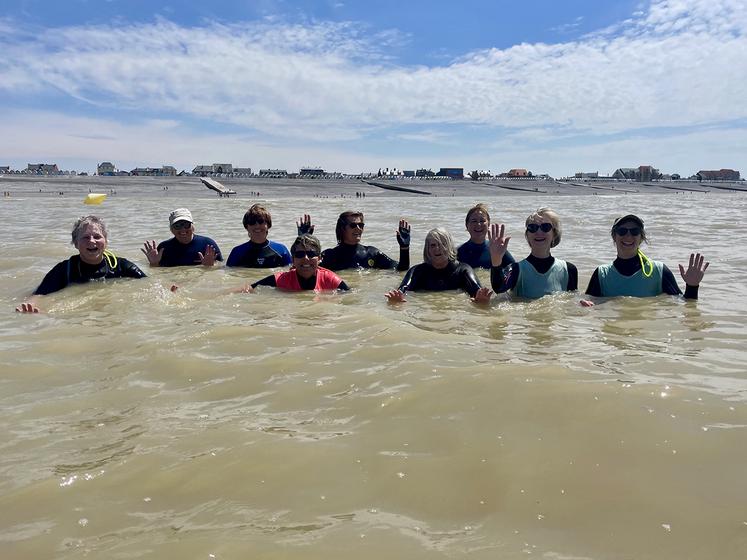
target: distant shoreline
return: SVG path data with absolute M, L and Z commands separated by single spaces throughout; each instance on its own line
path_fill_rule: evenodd
M 404 179 L 396 180 L 377 178 L 358 180 L 354 179 L 218 178 L 221 183 L 238 192 L 230 198 L 299 196 L 306 197 L 338 197 L 349 198 L 375 196 L 406 196 L 469 197 L 565 195 L 569 196 L 590 195 L 594 196 L 664 194 L 747 193 L 747 181 L 733 182 L 701 182 L 690 180 L 643 182 L 592 180 L 501 179 L 481 181 L 459 180 Z M 141 195 L 144 188 L 149 195 L 175 191 L 179 192 L 202 193 L 210 197 L 218 195 L 203 186 L 198 176 L 152 177 L 133 176 L 125 177 L 95 176 L 34 176 L 0 175 L 2 190 L 10 196 L 51 195 L 61 196 L 92 192 L 127 195 L 135 186 Z

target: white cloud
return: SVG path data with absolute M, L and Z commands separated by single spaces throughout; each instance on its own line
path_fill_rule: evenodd
M 524 142 L 596 131 L 625 133 L 651 127 L 690 127 L 747 118 L 747 8 L 742 0 L 659 0 L 619 25 L 571 42 L 556 44 L 525 44 L 471 53 L 441 66 L 401 66 L 388 59 L 388 48 L 402 39 L 398 32 L 389 30 L 376 34 L 354 23 L 316 23 L 304 26 L 270 22 L 229 25 L 215 23 L 189 29 L 162 19 L 150 25 L 57 28 L 34 34 L 15 31 L 0 35 L 0 93 L 24 95 L 53 91 L 111 110 L 113 120 L 122 114 L 142 114 L 143 118 L 196 119 L 226 124 L 292 144 L 360 140 L 376 134 L 429 142 L 449 139 L 433 134 L 440 125 L 462 125 L 514 130 L 527 129 Z M 145 130 L 159 132 L 158 126 L 144 125 Z M 12 26 L 0 19 L 0 31 Z M 397 128 L 410 124 L 405 134 Z

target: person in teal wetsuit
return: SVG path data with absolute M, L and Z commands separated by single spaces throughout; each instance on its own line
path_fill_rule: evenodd
M 640 245 L 647 240 L 643 220 L 636 215 L 630 214 L 616 219 L 612 226 L 611 235 L 617 251 L 617 258 L 611 264 L 598 267 L 593 273 L 586 291 L 587 295 L 602 297 L 626 296 L 645 297 L 655 296 L 664 293 L 671 295 L 678 295 L 682 293 L 672 272 L 665 264 L 650 259 L 640 249 Z M 704 256 L 699 253 L 691 253 L 687 270 L 683 265 L 679 265 L 680 274 L 686 285 L 684 295 L 685 299 L 697 299 L 699 286 L 710 262 L 704 262 Z M 582 300 L 581 304 L 585 306 L 594 305 L 590 300 Z
M 488 237 L 492 264 L 491 273 L 491 282 L 494 292 L 499 293 L 509 291 L 515 296 L 534 299 L 556 292 L 573 291 L 577 290 L 578 276 L 577 268 L 572 263 L 553 257 L 549 251 L 559 244 L 562 236 L 562 229 L 559 215 L 550 208 L 544 207 L 537 210 L 526 219 L 525 237 L 531 249 L 530 255 L 522 261 L 512 263 L 507 266 L 502 265 L 510 238 L 505 236 L 505 226 L 493 224 Z

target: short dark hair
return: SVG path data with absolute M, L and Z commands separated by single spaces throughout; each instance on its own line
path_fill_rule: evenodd
M 250 218 L 258 218 L 264 220 L 268 227 L 268 229 L 272 227 L 272 220 L 270 212 L 263 207 L 262 205 L 258 204 L 254 204 L 248 209 L 244 215 L 243 220 L 243 226 L 246 228 L 249 224 Z
M 344 229 L 352 218 L 360 218 L 362 221 L 364 218 L 363 213 L 359 211 L 348 210 L 340 214 L 337 221 L 336 228 L 336 236 L 338 243 L 342 243 L 343 237 L 343 233 Z
M 315 236 L 308 234 L 302 234 L 296 238 L 291 247 L 290 252 L 293 253 L 297 249 L 313 250 L 320 254 L 321 254 L 321 244 L 319 240 Z

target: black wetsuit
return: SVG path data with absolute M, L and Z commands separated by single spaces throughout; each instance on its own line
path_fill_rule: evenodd
M 456 289 L 461 289 L 468 293 L 470 297 L 474 297 L 481 285 L 473 269 L 469 265 L 455 261 L 450 261 L 444 269 L 437 269 L 427 263 L 421 263 L 409 269 L 402 281 L 399 290 L 404 291 L 440 291 Z
M 497 293 L 502 293 L 515 288 L 519 277 L 519 263 L 513 262 L 507 266 L 491 267 L 491 285 L 493 290 Z M 545 274 L 556 260 L 552 255 L 546 258 L 539 258 L 530 254 L 526 259 L 540 274 Z M 573 291 L 577 290 L 578 284 L 578 272 L 576 266 L 571 263 L 566 261 L 568 272 L 568 282 L 567 291 Z
M 128 277 L 133 278 L 142 278 L 147 275 L 135 264 L 122 257 L 117 257 L 116 266 L 111 267 L 105 257 L 98 265 L 91 265 L 82 261 L 79 255 L 74 255 L 70 259 L 61 262 L 54 266 L 46 275 L 41 283 L 33 293 L 37 295 L 46 295 L 60 290 L 72 283 L 85 283 L 91 280 Z
M 641 269 L 641 264 L 640 259 L 637 255 L 628 259 L 616 258 L 613 263 L 614 268 L 621 274 L 625 276 L 631 276 Z M 662 278 L 662 292 L 671 295 L 680 295 L 682 293 L 672 272 L 666 265 L 663 265 Z M 598 276 L 598 270 L 595 270 L 590 280 L 585 293 L 592 296 L 603 297 Z M 698 290 L 699 286 L 692 286 L 686 285 L 684 296 L 687 299 L 698 299 Z
M 334 247 L 322 251 L 321 265 L 330 270 L 336 271 L 351 268 L 367 268 L 388 269 L 407 270 L 409 266 L 409 249 L 404 251 L 400 250 L 400 262 L 395 261 L 374 247 L 360 244 L 352 245 L 341 243 Z

